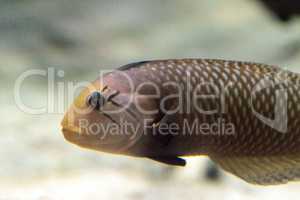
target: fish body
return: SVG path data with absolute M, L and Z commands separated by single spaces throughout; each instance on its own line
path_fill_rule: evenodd
M 253 184 L 269 185 L 280 184 L 300 179 L 300 100 L 299 75 L 274 66 L 247 62 L 201 59 L 169 60 L 147 61 L 127 65 L 104 75 L 89 85 L 77 98 L 65 116 L 62 123 L 64 136 L 69 141 L 78 145 L 95 150 L 132 156 L 149 158 L 166 164 L 184 166 L 186 161 L 180 157 L 185 156 L 207 155 L 227 171 Z

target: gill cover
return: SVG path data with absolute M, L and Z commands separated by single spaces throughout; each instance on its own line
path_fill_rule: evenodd
M 115 151 L 115 153 L 121 153 L 125 151 L 134 145 L 141 137 L 144 131 L 143 123 L 144 124 L 143 118 L 141 114 L 135 105 L 134 99 L 134 95 L 128 93 L 124 94 L 116 90 L 110 88 L 107 86 L 102 89 L 100 94 L 104 97 L 103 101 L 97 103 L 97 105 L 93 105 L 99 112 L 109 118 L 110 120 L 119 125 L 121 131 L 119 136 L 122 137 L 122 141 L 119 145 Z

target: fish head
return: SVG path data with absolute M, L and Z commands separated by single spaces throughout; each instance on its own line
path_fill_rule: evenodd
M 139 138 L 143 128 L 141 125 L 140 118 L 132 112 L 129 112 L 130 108 L 131 96 L 122 94 L 118 91 L 105 86 L 101 86 L 97 81 L 95 81 L 81 92 L 67 111 L 61 123 L 63 134 L 66 140 L 82 147 L 104 152 L 122 154 L 136 142 Z

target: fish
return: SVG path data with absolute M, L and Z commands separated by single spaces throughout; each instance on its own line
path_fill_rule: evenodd
M 186 166 L 186 161 L 183 157 L 196 156 L 207 156 L 223 169 L 249 183 L 259 185 L 277 185 L 299 180 L 300 176 L 300 90 L 299 85 L 300 75 L 276 66 L 250 62 L 210 59 L 176 59 L 143 61 L 125 65 L 102 75 L 85 87 L 71 105 L 61 122 L 63 135 L 66 140 L 81 147 L 102 152 L 148 159 L 172 166 Z

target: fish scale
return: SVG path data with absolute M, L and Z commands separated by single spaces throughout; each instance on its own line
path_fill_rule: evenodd
M 221 80 L 223 77 L 222 73 L 226 73 L 225 77 L 230 75 L 223 70 L 215 70 L 217 67 L 220 68 L 227 65 L 231 72 L 234 73 L 236 78 L 245 76 L 242 70 L 251 70 L 255 73 L 267 74 L 270 73 L 276 73 L 280 71 L 280 69 L 275 67 L 273 68 L 269 66 L 261 65 L 257 64 L 251 65 L 251 63 L 233 62 L 209 60 L 203 62 L 196 60 L 187 60 L 178 62 L 176 61 L 172 62 L 168 62 L 169 67 L 173 65 L 173 71 L 180 77 L 180 73 L 185 74 L 182 70 L 182 63 L 190 67 L 192 67 L 196 74 L 197 74 L 206 81 L 210 81 L 210 84 L 213 80 L 213 84 L 218 87 L 220 86 L 219 82 L 216 77 L 212 75 L 213 71 Z M 249 79 L 254 79 L 259 82 L 259 78 L 265 78 L 256 74 L 254 77 L 246 77 L 247 82 L 243 81 L 243 79 L 237 80 L 242 84 L 242 88 L 238 88 L 237 95 L 241 96 L 235 96 L 234 104 L 235 102 L 239 106 L 232 109 L 236 112 L 232 113 L 233 118 L 239 119 L 241 117 L 240 112 L 244 105 L 241 105 L 247 98 L 244 93 L 247 93 Z M 264 150 L 264 146 L 263 142 L 267 140 L 270 136 L 275 139 L 279 133 L 276 133 L 276 131 L 270 131 L 268 127 L 262 128 L 262 131 L 266 130 L 262 138 L 260 134 L 261 140 L 257 139 L 261 147 L 256 149 Z M 273 106 L 268 104 L 267 99 L 267 94 L 263 91 L 260 97 L 258 95 L 257 102 L 258 109 L 262 110 L 267 107 L 272 108 Z M 248 135 L 240 133 L 237 133 L 240 135 L 239 142 L 247 140 L 253 136 L 253 134 Z M 182 77 L 180 80 L 182 85 L 185 81 Z M 294 79 L 299 77 L 293 75 L 290 77 Z M 226 140 L 228 140 L 228 137 L 222 137 Z M 195 63 L 199 63 L 198 67 Z M 138 68 L 132 70 L 139 70 Z M 258 151 L 254 153 L 261 153 Z M 159 65 L 163 65 L 161 62 Z M 284 74 L 290 74 L 289 72 Z M 212 104 L 209 101 L 208 104 Z M 266 113 L 270 113 L 267 110 Z M 211 70 L 206 70 L 209 68 Z M 164 70 L 163 68 L 159 70 Z M 245 127 L 241 127 L 241 129 Z M 168 73 L 168 71 L 165 72 Z M 207 74 L 208 72 L 208 78 Z M 288 137 L 285 138 L 288 139 Z

